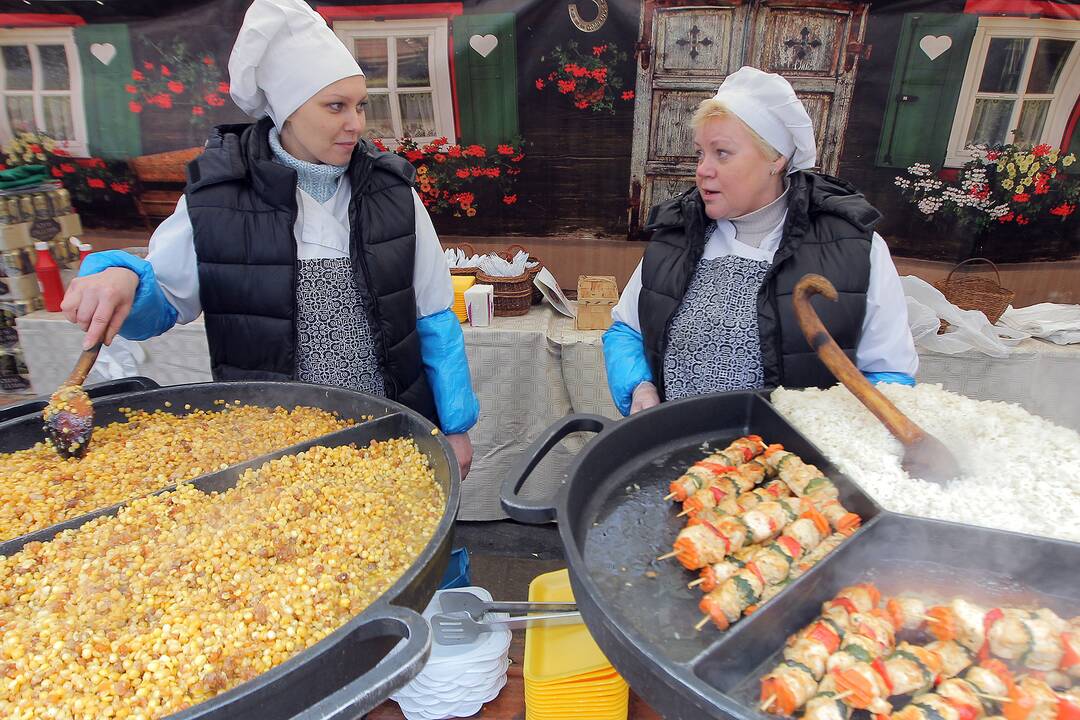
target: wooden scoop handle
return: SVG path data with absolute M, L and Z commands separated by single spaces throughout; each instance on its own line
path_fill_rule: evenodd
M 72 372 L 63 385 L 66 386 L 81 386 L 85 380 L 97 359 L 97 358 L 103 343 L 98 343 L 90 349 L 82 352 Z
M 898 408 L 867 380 L 835 342 L 811 305 L 810 298 L 817 293 L 835 302 L 838 296 L 836 289 L 825 277 L 815 274 L 807 274 L 799 280 L 794 289 L 793 300 L 796 317 L 804 335 L 821 360 L 840 382 L 874 414 L 898 440 L 908 447 L 927 436 L 922 429 L 900 412 Z

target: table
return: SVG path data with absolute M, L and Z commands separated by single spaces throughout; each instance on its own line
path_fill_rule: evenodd
M 491 520 L 505 518 L 499 503 L 499 487 L 509 471 L 546 428 L 569 413 L 593 413 L 612 418 L 619 417 L 607 390 L 600 331 L 576 331 L 572 321 L 544 304 L 519 317 L 497 318 L 486 328 L 463 327 L 473 383 L 481 403 L 480 422 L 469 432 L 475 449 L 472 469 L 462 486 L 461 520 Z M 973 352 L 951 355 L 920 351 L 919 382 L 941 383 L 946 389 L 977 399 L 1013 402 L 1058 424 L 1080 430 L 1080 392 L 1075 378 L 1080 377 L 1080 345 L 1060 346 L 1032 338 L 1017 345 L 1006 358 L 993 358 Z M 49 393 L 66 377 L 79 350 L 81 332 L 58 315 L 38 311 L 18 320 L 18 330 L 36 393 Z M 137 372 L 164 384 L 202 382 L 211 380 L 204 327 L 201 318 L 185 326 L 177 326 L 160 337 L 137 344 Z M 522 494 L 526 499 L 551 497 L 561 485 L 571 460 L 590 436 L 569 436 L 547 456 L 530 478 Z

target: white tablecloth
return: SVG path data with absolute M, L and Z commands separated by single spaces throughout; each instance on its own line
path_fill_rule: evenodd
M 550 425 L 568 413 L 583 412 L 618 418 L 607 390 L 600 331 L 575 331 L 571 321 L 544 305 L 519 318 L 496 318 L 490 328 L 464 328 L 472 379 L 481 402 L 480 422 L 469 432 L 474 445 L 474 465 L 462 488 L 461 520 L 490 520 L 504 517 L 498 502 L 502 480 L 532 442 Z M 921 352 L 918 381 L 940 383 L 947 389 L 978 399 L 1013 402 L 1054 422 L 1080 430 L 1080 346 L 1057 346 L 1040 340 L 1026 340 L 1006 358 L 991 358 L 973 353 L 950 356 Z M 50 393 L 69 373 L 79 349 L 81 333 L 58 315 L 38 312 L 19 319 L 18 330 L 36 393 Z M 210 375 L 205 333 L 200 319 L 141 344 L 146 356 L 138 371 L 163 385 L 209 381 Z M 572 457 L 589 437 L 569 437 L 535 470 L 523 493 L 525 497 L 548 497 L 559 489 Z

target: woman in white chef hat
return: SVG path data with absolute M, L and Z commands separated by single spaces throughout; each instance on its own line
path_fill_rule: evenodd
M 247 12 L 229 62 L 231 96 L 257 123 L 216 127 L 202 155 L 188 166 L 189 183 L 174 213 L 154 232 L 147 261 L 119 251 L 93 254 L 83 264 L 62 305 L 66 316 L 86 329 L 85 346 L 119 335 L 142 340 L 204 315 L 215 380 L 263 379 L 292 380 L 339 386 L 385 396 L 408 405 L 438 423 L 455 450 L 464 477 L 473 453 L 466 431 L 476 422 L 479 405 L 471 386 L 462 331 L 450 308 L 454 290 L 432 222 L 414 189 L 414 167 L 394 154 L 379 152 L 364 137 L 367 90 L 364 75 L 346 47 L 304 0 L 254 0 Z
M 710 392 L 778 386 L 801 387 L 833 385 L 835 380 L 803 338 L 792 308 L 793 285 L 806 273 L 821 273 L 836 286 L 841 299 L 816 307 L 834 338 L 871 380 L 913 383 L 918 360 L 908 326 L 905 298 L 885 242 L 873 229 L 881 215 L 849 183 L 812 171 L 817 159 L 812 121 L 790 85 L 783 77 L 746 66 L 726 78 L 714 97 L 701 102 L 692 119 L 697 166 L 696 187 L 651 209 L 647 225 L 654 235 L 613 312 L 613 325 L 603 336 L 609 385 L 616 404 L 626 415 L 668 400 Z

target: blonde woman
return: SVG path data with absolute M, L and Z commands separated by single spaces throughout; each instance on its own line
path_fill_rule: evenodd
M 781 76 L 746 67 L 727 77 L 714 97 L 701 102 L 692 119 L 697 166 L 694 189 L 651 209 L 647 226 L 654 235 L 613 312 L 613 324 L 603 338 L 609 385 L 616 405 L 625 416 L 668 400 L 711 392 L 779 386 L 800 387 L 832 385 L 835 381 L 804 339 L 792 309 L 792 288 L 805 273 L 819 273 L 830 279 L 840 293 L 839 302 L 816 304 L 823 321 L 840 346 L 871 380 L 913 383 L 918 361 L 907 322 L 906 302 L 886 244 L 873 229 L 881 215 L 861 194 L 844 181 L 811 171 L 817 161 L 812 121 L 789 83 Z

